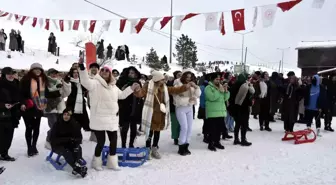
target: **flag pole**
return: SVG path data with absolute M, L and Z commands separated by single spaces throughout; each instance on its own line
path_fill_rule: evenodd
M 173 20 L 171 20 L 170 23 L 170 44 L 169 55 L 170 55 L 169 59 L 169 63 L 172 63 L 172 24 Z M 171 16 L 173 16 L 173 0 L 171 0 L 170 15 Z

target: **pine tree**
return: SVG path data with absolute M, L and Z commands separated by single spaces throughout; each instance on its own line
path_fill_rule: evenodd
M 164 54 L 163 59 L 162 57 L 160 62 L 162 67 L 165 72 L 166 70 L 166 72 L 170 70 L 170 68 L 168 64 L 167 58 Z
M 161 63 L 158 56 L 156 52 L 153 48 L 151 48 L 149 53 L 146 54 L 146 64 L 151 68 L 156 70 L 160 70 L 162 68 Z
M 175 47 L 177 51 L 177 58 L 178 64 L 182 66 L 184 68 L 195 68 L 196 66 L 196 62 L 198 61 L 197 54 L 197 47 L 194 41 L 192 41 L 187 35 L 181 34 L 183 35 L 179 38 L 178 39 Z

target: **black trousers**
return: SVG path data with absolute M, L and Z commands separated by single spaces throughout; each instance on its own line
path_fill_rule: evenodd
M 203 119 L 202 134 L 204 135 L 208 135 L 209 133 L 208 122 L 207 124 L 208 120 L 207 119 Z
M 126 148 L 127 136 L 127 134 L 130 127 L 130 136 L 129 147 L 134 147 L 134 143 L 137 133 L 137 123 L 134 121 L 130 121 L 128 122 L 122 122 L 121 125 L 121 134 L 122 148 Z
M 32 147 L 36 147 L 36 145 L 38 140 L 40 129 L 40 127 L 41 117 L 38 116 L 34 117 L 28 116 L 24 116 L 23 118 L 25 123 L 26 129 L 25 133 L 25 137 L 27 145 L 28 148 Z
M 248 107 L 246 108 L 239 108 L 239 115 L 237 115 L 234 117 L 235 123 L 234 134 L 235 140 L 238 140 L 239 138 L 239 129 L 241 132 L 241 140 L 245 141 L 246 139 L 246 135 L 249 123 L 249 119 L 250 113 L 249 114 L 249 109 Z M 247 110 L 244 110 L 245 109 Z
M 260 105 L 259 120 L 259 124 L 261 128 L 265 126 L 265 128 L 269 128 L 270 114 L 269 100 L 266 98 L 262 99 L 260 99 Z
M 79 126 L 80 124 L 82 128 L 86 131 L 91 131 L 90 127 L 89 126 L 89 119 L 88 115 L 86 111 L 84 111 L 83 114 L 73 114 L 74 119 L 78 122 Z
M 70 166 L 74 168 L 75 167 L 75 163 L 82 159 L 82 149 L 80 145 L 76 146 L 72 146 L 71 145 L 67 146 L 58 146 L 54 148 L 52 148 L 54 152 L 63 156 L 66 161 Z
M 207 121 L 207 126 L 209 133 L 209 137 L 210 143 L 215 144 L 213 143 L 218 143 L 220 142 L 220 138 L 223 128 L 224 123 L 225 123 L 224 119 L 226 119 L 223 117 L 219 117 L 215 118 L 208 118 Z
M 15 128 L 14 127 L 11 122 L 10 120 L 9 123 L 1 122 L 0 125 L 0 155 L 6 156 L 7 154 L 8 156 L 8 150 L 10 149 L 12 142 Z
M 334 110 L 334 106 L 330 106 L 326 111 L 325 116 L 325 120 L 324 118 L 325 122 L 325 127 L 330 127 L 332 122 L 333 114 Z
M 146 147 L 149 148 L 154 147 L 158 147 L 158 145 L 160 138 L 160 131 L 156 131 L 150 130 L 148 139 L 147 139 L 146 143 Z M 153 146 L 152 143 L 152 137 L 153 139 Z
M 97 139 L 97 144 L 95 148 L 95 157 L 100 157 L 101 155 L 102 150 L 104 146 L 106 138 L 105 133 L 107 133 L 110 143 L 109 147 L 110 147 L 109 155 L 114 155 L 116 154 L 117 142 L 117 131 L 112 131 L 114 132 L 108 131 L 94 131 L 95 134 Z
M 320 128 L 321 126 L 321 119 L 320 121 L 321 113 L 319 111 L 311 110 L 306 109 L 305 112 L 305 119 L 307 126 L 307 127 L 311 127 L 313 120 L 314 119 L 315 119 L 316 127 L 316 128 Z

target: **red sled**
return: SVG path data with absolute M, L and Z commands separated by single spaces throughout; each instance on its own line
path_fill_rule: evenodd
M 313 130 L 309 129 L 305 129 L 307 130 L 303 130 L 292 132 L 286 132 L 285 136 L 282 138 L 282 142 L 283 141 L 295 140 L 294 144 L 311 143 L 315 141 L 316 139 L 316 134 Z M 312 134 L 315 136 L 312 138 L 308 138 L 308 134 L 309 135 Z

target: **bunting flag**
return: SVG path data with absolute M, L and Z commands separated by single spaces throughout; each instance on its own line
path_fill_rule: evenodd
M 231 11 L 233 23 L 234 31 L 237 32 L 235 31 L 240 31 L 245 30 L 245 24 L 244 9 L 239 9 L 237 10 L 233 10 Z
M 78 30 L 79 29 L 80 21 L 81 20 L 75 20 L 73 26 L 72 30 L 73 29 L 74 30 Z
M 19 20 L 21 16 L 17 14 L 15 14 L 14 17 L 15 17 L 15 21 L 19 21 Z
M 325 0 L 313 0 L 312 7 L 313 8 L 317 9 L 321 9 L 323 6 L 325 2 Z
M 136 33 L 135 25 L 136 26 L 138 22 L 138 19 L 130 19 L 129 22 L 131 23 L 130 30 L 131 35 L 132 34 Z
M 282 9 L 283 12 L 288 11 L 301 2 L 303 0 L 293 0 L 295 1 L 291 1 L 279 3 L 278 2 L 277 6 Z
M 151 31 L 153 31 L 156 23 L 160 18 L 159 17 L 155 17 L 153 18 L 152 19 L 152 24 L 150 28 Z
M 91 20 L 90 23 L 89 31 L 92 33 L 93 33 L 95 28 L 96 22 L 96 20 Z
M 255 27 L 257 23 L 258 13 L 258 7 L 255 7 L 254 10 L 254 15 L 252 23 L 253 27 Z
M 82 24 L 84 31 L 87 31 L 87 28 L 88 24 L 87 26 L 88 22 L 89 21 L 85 20 L 80 21 L 82 22 Z
M 160 29 L 162 29 L 166 26 L 169 21 L 171 21 L 172 17 L 173 16 L 167 16 L 169 17 L 165 17 L 160 21 L 161 27 Z
M 71 30 L 72 28 L 72 20 L 69 20 L 67 21 L 68 25 L 68 30 Z
M 14 14 L 10 13 L 7 20 L 11 21 L 10 20 L 12 19 L 13 15 Z
M 50 19 L 46 19 L 45 22 L 45 27 L 43 27 L 47 30 L 49 30 L 50 23 Z
M 121 19 L 120 21 L 120 25 L 119 29 L 120 33 L 124 33 L 122 32 L 124 31 L 127 19 Z
M 64 20 L 59 20 L 60 31 L 63 32 L 64 30 Z
M 221 34 L 224 35 L 225 35 L 226 31 L 225 33 L 225 25 L 224 18 L 224 14 L 222 11 L 220 21 L 219 23 L 220 29 Z
M 4 12 L 1 16 L 0 14 L 0 17 L 4 17 L 10 14 L 8 12 Z
M 176 30 L 180 30 L 182 25 L 183 21 L 187 20 L 193 17 L 199 15 L 196 13 L 190 13 L 186 15 L 176 16 L 174 22 L 174 29 Z
M 58 23 L 59 25 L 59 21 L 58 21 L 54 19 L 52 21 L 57 31 L 58 29 L 59 31 Z
M 43 18 L 39 18 L 39 22 L 40 28 L 42 28 L 44 23 L 44 22 Z
M 205 19 L 206 17 L 205 24 L 205 31 L 209 31 L 218 30 L 218 14 L 217 12 L 215 13 L 209 13 L 205 14 Z
M 145 24 L 148 19 L 149 18 L 141 18 L 140 20 L 135 27 L 137 35 L 139 33 Z
M 35 16 L 33 19 L 32 27 L 35 27 L 37 23 L 37 18 Z
M 27 16 L 23 16 L 21 20 L 18 22 L 22 25 L 23 25 L 27 18 Z
M 108 31 L 111 23 L 111 20 L 107 20 L 103 22 L 105 23 L 104 24 L 103 27 L 105 31 Z
M 272 26 L 273 22 L 274 22 L 275 16 L 277 9 L 277 5 L 269 5 L 261 7 L 261 11 L 262 17 L 263 27 L 266 28 Z

